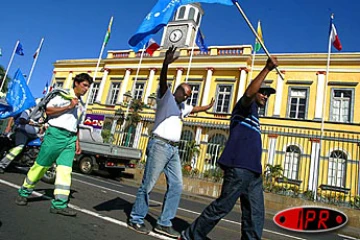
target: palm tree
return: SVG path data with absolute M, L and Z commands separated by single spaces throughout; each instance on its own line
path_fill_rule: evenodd
M 5 75 L 6 70 L 5 69 L 4 67 L 0 65 L 0 86 L 1 86 L 3 79 L 3 78 Z M 2 92 L 5 92 L 3 93 L 7 92 L 7 85 L 10 80 L 11 80 L 10 77 L 7 76 L 5 80 L 5 82 L 3 86 Z

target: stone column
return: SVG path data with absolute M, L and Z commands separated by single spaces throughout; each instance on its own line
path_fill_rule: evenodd
M 310 140 L 312 145 L 311 152 L 310 166 L 309 173 L 308 190 L 312 191 L 316 193 L 317 189 L 318 181 L 318 168 L 320 160 L 320 141 L 322 140 L 315 138 L 311 138 Z
M 149 78 L 147 84 L 145 93 L 143 101 L 146 105 L 147 103 L 148 96 L 150 96 L 153 83 L 154 76 L 157 70 L 156 68 L 150 68 Z
M 131 75 L 132 70 L 131 68 L 127 68 L 125 72 L 124 80 L 122 82 L 120 88 L 119 96 L 118 98 L 119 102 L 123 102 L 123 96 L 126 91 L 127 86 L 130 78 L 130 73 Z
M 181 67 L 176 69 L 177 71 L 177 72 L 174 89 L 175 91 L 176 89 L 180 84 L 180 80 L 181 82 L 182 75 L 184 71 L 184 68 Z
M 132 147 L 134 148 L 138 148 L 139 143 L 141 138 L 142 132 L 143 123 L 141 122 L 139 122 L 136 127 L 134 140 L 133 145 Z
M 321 120 L 323 116 L 323 108 L 324 94 L 326 89 L 325 82 L 325 78 L 326 72 L 322 71 L 318 71 L 320 72 L 317 72 L 317 83 L 316 102 L 315 109 L 314 120 Z
M 276 147 L 277 139 L 278 135 L 276 134 L 269 134 L 268 136 L 269 140 L 268 153 L 268 160 L 267 164 L 274 165 L 274 161 L 276 152 Z
M 73 75 L 73 71 L 69 71 L 69 73 L 68 77 L 65 82 L 64 85 L 64 89 L 72 89 L 73 83 L 73 79 L 72 81 Z
M 207 75 L 204 88 L 203 96 L 202 100 L 201 105 L 205 105 L 209 104 L 209 94 L 211 82 L 212 76 L 213 76 L 214 68 L 210 67 L 206 69 L 207 71 Z
M 242 97 L 245 91 L 246 85 L 247 73 L 248 75 L 249 70 L 246 68 L 239 68 L 240 72 L 239 82 L 239 86 L 237 94 L 237 101 Z
M 110 71 L 109 69 L 105 68 L 104 67 L 104 71 L 102 79 L 100 83 L 100 84 L 97 97 L 95 101 L 97 103 L 101 103 L 102 97 L 102 96 L 104 89 L 106 81 L 108 74 Z
M 283 89 L 284 81 L 278 73 L 277 76 L 277 84 L 276 89 L 275 100 L 273 116 L 276 117 L 280 117 L 281 105 L 282 107 Z M 285 75 L 285 71 L 281 71 L 281 74 Z

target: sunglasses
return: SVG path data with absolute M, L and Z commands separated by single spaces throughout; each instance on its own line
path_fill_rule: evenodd
M 270 96 L 271 95 L 271 91 L 267 89 L 261 89 L 257 92 L 265 96 Z

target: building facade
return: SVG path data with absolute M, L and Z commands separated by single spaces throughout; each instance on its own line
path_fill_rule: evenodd
M 130 50 L 108 51 L 107 57 L 101 60 L 92 89 L 84 99 L 89 99 L 87 113 L 105 115 L 104 129 L 110 131 L 111 143 L 141 148 L 145 151 L 147 141 L 153 125 L 155 109 L 154 96 L 158 88 L 161 68 L 165 52 L 170 44 L 179 47 L 179 59 L 168 67 L 168 83 L 173 92 L 181 82 L 188 82 L 192 89 L 192 94 L 187 103 L 194 105 L 204 105 L 215 99 L 215 106 L 207 112 L 190 115 L 184 122 L 180 152 L 183 162 L 191 162 L 192 168 L 197 170 L 198 175 L 217 171 L 216 162 L 228 137 L 229 131 L 229 120 L 232 109 L 243 94 L 249 83 L 261 70 L 267 59 L 267 55 L 257 54 L 252 67 L 252 45 L 222 46 L 210 46 L 209 51 L 205 53 L 191 46 L 203 13 L 200 5 L 193 4 L 180 7 L 173 21 L 165 28 L 161 43 L 162 47 L 151 56 L 141 51 L 137 53 Z M 270 186 L 299 193 L 307 193 L 328 199 L 352 201 L 360 195 L 359 169 L 360 149 L 359 139 L 360 127 L 360 53 L 332 53 L 329 70 L 327 72 L 327 53 L 277 53 L 280 68 L 284 80 L 274 71 L 267 76 L 265 82 L 277 90 L 277 94 L 270 97 L 265 107 L 260 110 L 263 141 L 263 157 L 262 161 L 264 172 L 271 172 L 271 167 L 278 166 L 282 168 L 282 174 L 269 181 Z M 87 72 L 91 75 L 95 74 L 97 59 L 81 59 L 77 60 L 59 60 L 55 62 L 52 83 L 55 87 L 70 88 L 74 77 L 78 73 Z M 145 103 L 140 112 L 141 119 L 133 122 L 123 118 L 134 113 L 129 104 L 135 100 Z M 120 120 L 118 112 L 123 112 Z

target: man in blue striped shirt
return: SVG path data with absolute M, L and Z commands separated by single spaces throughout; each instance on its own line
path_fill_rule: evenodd
M 264 222 L 264 203 L 261 160 L 262 146 L 260 127 L 258 115 L 259 106 L 265 106 L 267 100 L 270 95 L 275 93 L 276 90 L 264 84 L 265 77 L 277 66 L 277 59 L 273 57 L 268 59 L 265 67 L 250 84 L 242 97 L 235 106 L 232 113 L 230 125 L 230 135 L 226 145 L 222 154 L 218 161 L 219 165 L 224 171 L 224 180 L 220 197 L 211 203 L 202 213 L 181 235 L 181 239 L 188 240 L 195 240 L 206 239 L 207 234 L 211 231 L 220 220 L 230 212 L 240 196 L 242 214 L 241 227 L 241 239 L 261 239 Z

